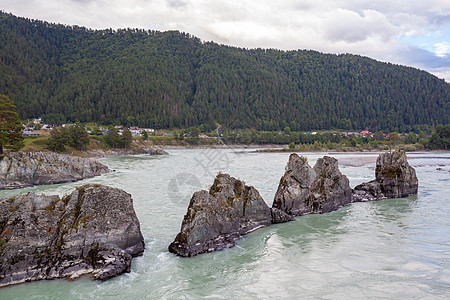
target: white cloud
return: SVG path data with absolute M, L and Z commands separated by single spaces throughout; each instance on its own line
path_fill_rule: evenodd
M 443 43 L 438 43 L 434 44 L 435 50 L 435 52 L 436 56 L 441 57 L 446 57 L 449 53 L 450 55 L 450 42 L 441 42 Z
M 279 0 L 246 0 L 234 1 L 212 0 L 14 0 L 0 0 L 0 8 L 17 15 L 64 24 L 75 24 L 98 29 L 103 28 L 121 28 L 134 27 L 159 30 L 178 30 L 188 32 L 205 40 L 209 40 L 241 47 L 251 47 L 294 49 L 312 49 L 324 52 L 361 54 L 381 60 L 410 65 L 422 68 L 432 72 L 440 64 L 440 74 L 447 74 L 445 70 L 450 70 L 448 59 L 448 41 L 450 36 L 443 36 L 442 41 L 424 42 L 429 44 L 409 44 L 408 37 L 420 38 L 450 28 L 450 0 L 400 0 L 396 1 L 386 0 Z M 421 47 L 429 52 L 409 51 L 415 47 Z M 413 52 L 420 52 L 419 56 L 409 55 Z

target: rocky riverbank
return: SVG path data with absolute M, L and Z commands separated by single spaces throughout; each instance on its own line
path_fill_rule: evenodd
M 154 148 L 131 148 L 129 149 L 93 149 L 86 152 L 87 155 L 94 158 L 100 158 L 112 156 L 135 155 L 146 155 L 144 154 L 153 155 L 168 155 L 168 154 L 165 150 Z
M 99 185 L 86 185 L 78 188 L 69 195 L 62 198 L 55 196 L 36 195 L 32 192 L 25 195 L 0 199 L 0 286 L 45 279 L 68 278 L 72 279 L 88 274 L 92 275 L 95 279 L 105 280 L 130 271 L 132 257 L 140 255 L 144 252 L 144 241 L 140 229 L 140 225 L 134 210 L 131 196 L 122 190 Z
M 110 172 L 109 168 L 93 159 L 59 154 L 51 152 L 12 152 L 4 155 L 0 160 L 0 189 L 12 189 L 28 187 L 36 185 L 72 182 L 96 176 Z
M 365 201 L 403 197 L 417 193 L 418 181 L 413 168 L 408 164 L 405 152 L 399 150 L 392 153 L 383 153 L 377 158 L 376 179 L 370 182 L 357 186 L 354 191 L 350 188 L 348 178 L 339 171 L 337 159 L 328 156 L 318 159 L 314 167 L 310 167 L 305 157 L 300 157 L 296 154 L 291 154 L 284 174 L 280 180 L 279 186 L 274 199 L 272 208 L 268 207 L 255 188 L 248 186 L 227 174 L 219 174 L 215 180 L 209 191 L 201 191 L 194 193 L 183 221 L 181 230 L 169 247 L 169 251 L 181 256 L 192 256 L 202 253 L 220 250 L 234 246 L 237 239 L 241 236 L 259 228 L 273 224 L 293 221 L 295 216 L 314 213 L 324 213 L 336 210 L 357 201 Z

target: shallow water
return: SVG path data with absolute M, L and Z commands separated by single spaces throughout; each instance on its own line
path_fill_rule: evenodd
M 101 161 L 116 171 L 102 176 L 74 183 L 38 187 L 12 191 L 0 191 L 0 196 L 8 196 L 32 190 L 39 193 L 64 195 L 84 183 L 100 183 L 123 189 L 132 195 L 146 245 L 146 251 L 142 257 L 134 259 L 131 272 L 106 282 L 96 282 L 84 277 L 75 281 L 58 280 L 29 283 L 0 289 L 0 299 L 134 299 L 193 299 L 202 297 L 215 299 L 294 298 L 346 299 L 378 298 L 399 299 L 447 299 L 450 293 L 450 153 L 408 154 L 410 164 L 415 167 L 419 180 L 419 192 L 417 196 L 366 203 L 356 203 L 331 213 L 298 217 L 294 222 L 274 225 L 254 232 L 239 240 L 234 248 L 190 258 L 180 258 L 168 252 L 167 247 L 178 233 L 192 193 L 210 187 L 217 172 L 228 173 L 255 187 L 270 206 L 289 157 L 289 153 L 254 153 L 249 150 L 219 149 L 191 150 L 171 150 L 169 156 L 130 156 L 106 158 Z M 351 186 L 373 179 L 376 154 L 332 153 L 340 162 L 340 170 L 349 177 Z M 303 153 L 308 159 L 311 166 L 326 153 Z

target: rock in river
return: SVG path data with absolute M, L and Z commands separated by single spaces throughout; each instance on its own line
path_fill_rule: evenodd
M 348 178 L 339 171 L 337 159 L 326 156 L 318 159 L 314 167 L 310 167 L 305 157 L 300 157 L 296 154 L 291 154 L 284 174 L 280 181 L 274 200 L 272 208 L 268 207 L 254 187 L 245 186 L 243 182 L 225 174 L 218 175 L 209 191 L 201 191 L 194 193 L 183 221 L 181 230 L 169 247 L 169 251 L 181 256 L 193 256 L 201 253 L 214 251 L 235 246 L 235 240 L 242 235 L 264 226 L 291 221 L 297 216 L 312 213 L 326 213 L 347 205 L 354 201 L 363 201 L 367 198 L 378 199 L 389 197 L 403 197 L 416 192 L 418 184 L 414 169 L 409 166 L 404 153 L 395 151 L 392 155 L 388 153 L 383 154 L 377 159 L 376 180 L 356 187 L 354 192 L 350 187 Z
M 375 173 L 376 179 L 367 183 L 360 184 L 354 188 L 353 195 L 353 201 L 368 201 L 386 198 L 397 198 L 406 197 L 410 195 L 417 194 L 418 188 L 418 179 L 415 170 L 408 163 L 405 151 L 400 150 L 396 150 L 393 152 L 388 152 L 380 154 L 376 162 L 376 168 Z
M 82 275 L 90 274 L 96 279 L 105 280 L 126 272 L 130 271 L 132 257 L 140 255 L 144 252 L 144 241 L 140 229 L 140 225 L 134 210 L 131 196 L 122 190 L 101 185 L 85 185 L 78 188 L 69 195 L 63 197 L 53 196 L 37 195 L 32 192 L 11 198 L 0 198 L 0 286 L 45 279 L 66 278 L 76 278 Z
M 169 251 L 181 256 L 193 256 L 201 253 L 214 251 L 235 246 L 235 242 L 240 236 L 257 229 L 271 224 L 272 217 L 271 210 L 254 187 L 247 186 L 241 181 L 234 178 L 227 174 L 218 174 L 209 191 L 200 191 L 195 193 L 191 199 L 187 212 L 182 223 L 181 230 L 169 247 Z
M 75 181 L 100 175 L 111 171 L 106 166 L 92 159 L 65 155 L 49 152 L 12 152 L 4 155 L 0 160 L 0 189 L 10 189 L 27 187 L 36 185 L 62 183 Z
M 291 215 L 296 216 L 311 213 L 322 213 L 332 211 L 351 203 L 351 191 L 348 178 L 339 171 L 337 159 L 326 156 L 319 158 L 313 168 L 310 167 L 305 157 L 300 157 L 295 153 L 290 155 L 285 173 L 281 179 L 273 203 L 273 207 Z

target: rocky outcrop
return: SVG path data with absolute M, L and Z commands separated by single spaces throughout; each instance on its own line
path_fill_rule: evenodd
M 337 159 L 326 156 L 317 160 L 314 169 L 310 167 L 305 157 L 300 157 L 296 154 L 291 154 L 286 168 L 286 172 L 281 179 L 273 203 L 273 207 L 282 211 L 290 215 L 296 216 L 311 213 L 322 213 L 332 211 L 350 203 L 352 194 L 348 178 L 339 171 Z
M 391 154 L 386 153 L 377 158 L 376 180 L 357 186 L 354 191 L 350 188 L 348 178 L 338 170 L 338 161 L 334 158 L 326 156 L 317 160 L 314 169 L 310 167 L 305 157 L 300 157 L 296 154 L 291 154 L 284 174 L 280 181 L 274 200 L 272 208 L 269 208 L 254 188 L 246 186 L 240 181 L 226 174 L 221 174 L 217 176 L 209 192 L 203 191 L 194 193 L 187 212 L 182 223 L 181 231 L 169 247 L 169 251 L 181 256 L 193 256 L 201 253 L 214 251 L 235 246 L 235 240 L 242 235 L 264 226 L 292 221 L 295 216 L 312 213 L 326 213 L 347 205 L 354 201 L 363 201 L 406 196 L 417 192 L 418 181 L 413 168 L 409 166 L 404 152 L 398 151 Z
M 360 184 L 354 188 L 353 195 L 353 201 L 366 201 L 377 200 L 385 198 L 395 198 L 406 197 L 410 195 L 417 194 L 418 188 L 418 180 L 414 168 L 409 165 L 405 152 L 401 150 L 395 150 L 397 151 L 380 154 L 376 162 L 376 168 L 375 173 L 376 179 L 367 183 Z
M 181 230 L 169 247 L 169 251 L 181 256 L 193 256 L 201 253 L 214 251 L 235 246 L 235 240 L 241 236 L 259 228 L 270 225 L 272 221 L 272 215 L 271 210 L 254 187 L 247 186 L 241 181 L 234 178 L 227 174 L 219 174 L 216 178 L 209 191 L 200 191 L 195 193 L 191 199 L 187 212 L 182 223 Z
M 102 149 L 97 149 L 91 150 L 87 152 L 88 154 L 89 155 L 93 157 L 100 158 L 112 156 L 135 155 L 142 155 L 146 154 L 151 155 L 168 155 L 168 154 L 165 150 L 161 149 L 153 148 L 140 148 L 132 147 L 134 148 L 122 149 L 110 149 L 106 150 Z
M 13 189 L 45 184 L 51 184 L 75 181 L 100 175 L 111 171 L 106 166 L 92 159 L 65 155 L 49 152 L 14 152 L 5 154 L 0 160 L 0 189 Z
M 316 175 L 313 169 L 309 165 L 306 157 L 301 157 L 296 154 L 291 154 L 287 165 L 285 173 L 280 180 L 278 188 L 274 198 L 273 205 L 272 207 L 291 215 L 301 215 L 310 211 L 305 202 L 306 199 L 309 194 L 310 187 Z
M 140 255 L 144 252 L 144 241 L 140 229 L 140 225 L 133 207 L 131 196 L 122 190 L 99 185 L 84 185 L 65 197 L 38 195 L 31 192 L 25 195 L 0 199 L 0 286 L 4 286 L 29 281 L 60 278 L 76 278 L 82 275 L 90 274 L 96 279 L 105 280 L 126 272 L 130 271 L 132 257 Z

